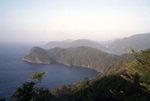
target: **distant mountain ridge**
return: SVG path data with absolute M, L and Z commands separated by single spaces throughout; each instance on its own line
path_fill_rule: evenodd
M 130 48 L 132 48 L 137 52 L 141 51 L 140 50 L 140 49 L 144 50 L 148 48 L 150 48 L 150 33 L 145 33 L 147 34 L 139 34 L 128 37 L 122 39 L 118 39 L 114 41 L 115 40 L 111 41 L 106 41 L 106 44 L 105 42 L 101 43 L 89 40 L 83 39 L 76 40 L 71 42 L 69 41 L 55 41 L 49 42 L 45 45 L 48 46 L 50 48 L 54 48 L 58 47 L 63 48 L 75 47 L 86 46 L 99 49 L 99 50 L 106 51 L 116 52 L 123 53 L 131 53 Z
M 124 53 L 128 53 L 132 52 L 130 50 L 130 48 L 132 48 L 137 52 L 139 52 L 141 49 L 144 50 L 148 48 L 150 48 L 150 33 L 146 33 L 148 34 L 140 34 L 134 35 L 130 37 L 122 38 L 124 39 L 117 40 L 111 43 L 106 44 L 107 48 L 106 50 L 117 52 Z
M 72 42 L 66 41 L 52 41 L 47 43 L 46 46 L 48 46 L 50 48 L 57 48 L 55 47 L 64 48 L 75 47 L 86 46 L 99 49 L 102 50 L 104 49 L 104 46 L 96 42 L 90 40 L 84 39 L 78 39 L 80 40 L 76 40 Z
M 150 33 L 146 33 L 148 34 L 142 34 L 136 35 L 118 40 L 115 41 L 111 43 L 105 44 L 103 44 L 103 45 L 93 41 L 87 40 L 76 40 L 72 42 L 63 41 L 59 42 L 51 42 L 47 44 L 52 49 L 46 50 L 39 47 L 33 47 L 29 53 L 29 54 L 22 59 L 28 62 L 42 64 L 61 63 L 66 65 L 69 66 L 76 66 L 85 67 L 97 70 L 98 71 L 104 71 L 109 70 L 110 67 L 117 62 L 118 62 L 119 65 L 120 59 L 122 59 L 126 61 L 130 59 L 129 58 L 130 56 L 126 54 L 120 56 L 109 54 L 102 51 L 108 51 L 109 53 L 114 52 L 126 53 L 130 53 L 130 48 L 133 48 L 136 52 L 140 51 L 140 49 L 144 50 L 148 48 L 150 48 Z

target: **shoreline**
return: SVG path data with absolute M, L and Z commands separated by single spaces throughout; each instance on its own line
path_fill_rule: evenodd
M 47 63 L 44 63 L 40 62 L 30 61 L 26 59 L 23 58 L 22 60 L 28 63 L 30 63 L 40 65 L 46 65 L 55 64 L 59 64 L 64 65 L 68 67 L 76 67 L 85 68 L 96 71 L 97 73 L 101 73 L 101 72 L 95 69 L 89 68 L 89 66 L 79 66 L 67 64 L 60 62 L 53 62 L 49 63 L 51 62 Z

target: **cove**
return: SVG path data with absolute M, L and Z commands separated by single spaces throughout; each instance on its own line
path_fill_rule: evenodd
M 33 64 L 25 62 L 22 59 L 24 55 L 26 55 L 33 45 L 19 44 L 2 44 L 4 45 L 0 45 L 0 75 L 0 98 L 5 98 L 9 99 L 12 95 L 13 92 L 24 83 L 29 81 L 28 79 L 33 73 L 40 72 L 47 72 L 47 73 L 43 78 L 41 83 L 39 84 L 34 85 L 40 87 L 48 88 L 51 90 L 52 88 L 56 88 L 62 85 L 72 84 L 77 82 L 77 80 L 83 80 L 84 77 L 87 77 L 91 79 L 97 76 L 97 72 L 93 70 L 85 68 L 79 67 L 68 67 L 62 64 L 53 64 L 47 65 Z

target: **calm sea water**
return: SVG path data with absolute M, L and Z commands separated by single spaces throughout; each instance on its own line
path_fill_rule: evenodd
M 85 68 L 77 67 L 68 67 L 61 64 L 60 64 L 40 65 L 28 63 L 23 61 L 22 59 L 29 51 L 33 45 L 19 44 L 0 44 L 0 98 L 5 98 L 9 99 L 12 95 L 13 92 L 20 86 L 24 83 L 28 81 L 29 76 L 36 72 L 49 72 L 43 77 L 42 81 L 43 82 L 34 86 L 48 88 L 50 89 L 59 87 L 59 85 L 63 85 L 72 84 L 77 82 L 77 80 L 83 80 L 84 77 L 93 78 L 97 76 L 97 72 L 96 71 Z

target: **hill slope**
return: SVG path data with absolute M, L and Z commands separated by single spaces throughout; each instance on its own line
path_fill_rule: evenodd
M 114 63 L 121 60 L 122 58 L 122 56 L 110 55 L 112 54 L 105 53 L 95 48 L 86 47 L 68 48 L 54 48 L 49 50 L 45 50 L 38 47 L 33 47 L 27 56 L 26 56 L 22 59 L 28 62 L 41 64 L 41 63 L 45 64 L 56 63 L 60 63 L 64 64 L 68 66 L 78 66 L 90 68 L 101 72 L 108 70 Z
M 104 49 L 104 46 L 96 42 L 90 40 L 82 39 L 78 39 L 80 40 L 76 40 L 72 42 L 64 41 L 55 41 L 49 42 L 45 45 L 48 46 L 50 48 L 57 48 L 55 47 L 64 48 L 75 47 L 86 46 L 99 49 L 102 50 Z
M 49 48 L 57 48 L 55 47 L 64 48 L 75 47 L 86 46 L 99 49 L 99 50 L 112 52 L 127 53 L 131 53 L 130 48 L 132 48 L 137 52 L 141 51 L 140 50 L 140 49 L 144 50 L 148 48 L 150 48 L 150 33 L 146 33 L 148 34 L 140 34 L 134 35 L 130 37 L 127 37 L 122 39 L 118 39 L 115 41 L 110 41 L 109 43 L 107 42 L 103 42 L 103 44 L 99 43 L 89 40 L 84 39 L 76 40 L 72 42 L 66 41 L 53 41 L 46 44 Z
M 141 51 L 140 50 L 140 49 L 144 50 L 148 48 L 150 48 L 150 33 L 146 33 L 148 34 L 140 34 L 134 35 L 130 37 L 125 38 L 118 40 L 115 41 L 111 43 L 105 45 L 109 46 L 108 47 L 107 50 L 116 52 L 125 53 L 130 53 L 130 51 L 131 53 L 130 48 L 132 48 L 137 52 Z
M 33 87 L 36 83 L 37 82 L 30 81 L 32 82 L 27 82 L 25 83 L 14 92 L 10 101 L 150 101 L 150 53 L 150 49 L 148 49 L 140 52 L 141 53 L 136 53 L 132 50 L 134 58 L 135 56 L 135 61 L 129 64 L 126 69 L 123 69 L 123 70 L 119 72 L 115 71 L 115 74 L 111 73 L 108 75 L 104 74 L 98 76 L 93 79 L 84 78 L 83 81 L 78 81 L 78 82 L 71 85 L 61 85 L 57 88 L 53 88 L 50 92 L 48 89 Z M 43 74 L 45 72 L 34 73 L 33 77 L 36 77 L 36 79 L 40 78 L 41 80 L 41 75 L 34 75 L 37 74 L 41 73 Z M 39 48 L 35 47 L 31 52 L 35 51 L 33 50 Z M 89 47 L 81 47 L 82 49 L 86 48 L 87 49 Z M 1 101 L 5 101 L 5 99 L 0 99 Z M 57 49 L 59 53 L 60 48 L 57 48 Z M 116 64 L 117 66 L 121 66 L 122 65 Z
M 22 59 L 25 61 L 33 63 L 44 64 L 50 64 L 51 63 L 50 59 L 51 60 L 47 52 L 43 49 L 39 47 L 33 47 L 28 54 L 29 55 L 27 55 Z
M 54 48 L 58 47 L 62 48 L 66 48 L 70 46 L 71 42 L 65 41 L 53 41 L 49 42 L 45 45 L 48 46 L 50 48 Z

